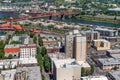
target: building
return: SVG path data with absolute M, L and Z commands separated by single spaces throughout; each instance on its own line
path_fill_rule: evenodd
M 63 53 L 50 53 L 52 54 L 48 54 L 49 58 L 50 58 L 51 66 L 51 71 L 53 74 L 54 69 L 53 68 L 54 63 L 53 65 L 54 61 L 54 60 L 63 59 L 65 59 L 65 54 Z
M 4 50 L 5 56 L 7 56 L 11 55 L 15 58 L 19 58 L 20 52 L 20 50 L 19 45 L 5 45 Z
M 86 61 L 86 37 L 84 37 L 80 35 L 76 35 L 74 44 L 73 44 L 73 48 L 74 50 L 73 50 L 73 56 L 77 61 Z M 74 45 L 75 44 L 75 45 Z
M 120 42 L 120 37 L 105 37 L 105 39 L 111 42 Z
M 81 31 L 81 33 L 85 35 L 88 42 L 89 40 L 90 42 L 94 40 L 100 39 L 100 33 L 98 31 L 90 30 L 88 31 Z
M 112 49 L 114 50 L 111 49 L 109 50 L 107 50 L 106 53 L 108 56 L 115 55 L 120 55 L 120 49 Z
M 4 80 L 4 75 L 0 74 L 0 80 Z
M 22 45 L 6 45 L 4 49 L 5 55 L 5 56 L 9 56 L 10 54 L 13 55 L 14 58 L 19 58 L 19 64 L 37 64 L 36 54 L 37 52 L 36 48 L 36 44 L 26 44 Z
M 120 80 L 120 71 L 118 70 L 116 71 L 114 70 L 109 72 L 105 75 L 107 76 L 109 80 Z
M 13 36 L 11 40 L 12 41 L 18 41 L 22 43 L 23 44 L 29 44 L 30 40 L 30 37 L 26 35 L 27 36 L 23 35 L 21 36 Z
M 116 69 L 120 69 L 120 60 L 119 59 L 111 58 L 100 58 L 99 60 L 98 58 L 98 63 L 97 63 L 100 68 L 104 70 L 109 70 Z
M 100 33 L 96 31 L 87 31 L 86 34 L 87 41 L 91 41 L 95 40 L 100 39 Z
M 29 45 L 25 44 L 27 45 L 20 45 L 20 58 L 35 58 L 36 56 L 36 52 L 37 54 L 36 49 L 36 45 L 34 44 L 27 44 Z
M 3 41 L 7 39 L 7 36 L 5 35 L 0 35 L 0 40 L 4 40 Z
M 0 74 L 1 75 L 0 80 L 11 80 L 15 80 L 15 77 L 16 69 L 11 69 L 13 70 L 2 70 Z M 2 78 L 3 79 L 1 79 L 1 78 Z
M 53 53 L 57 53 L 58 52 L 59 54 L 60 50 L 60 47 L 54 46 L 50 46 L 46 47 L 46 54 Z
M 55 80 L 72 80 L 77 79 L 75 80 L 80 80 L 81 76 L 81 66 L 75 62 L 75 59 L 64 59 L 60 60 L 55 60 L 54 63 L 54 67 L 53 71 L 54 69 L 53 74 Z
M 56 45 L 57 43 L 57 41 L 55 39 L 51 38 L 47 39 L 43 39 L 43 43 L 44 47 L 46 45 Z
M 1 24 L 0 25 L 0 30 L 21 30 L 19 31 L 23 30 L 22 26 L 18 24 L 13 24 L 13 22 L 11 20 L 9 24 L 9 22 Z
M 109 79 L 105 76 L 84 76 L 86 77 L 82 77 L 81 80 L 107 80 Z
M 112 30 L 105 28 L 95 28 L 94 31 L 98 31 L 100 33 L 100 37 L 101 36 L 113 37 L 118 36 L 118 30 Z
M 93 46 L 94 46 L 96 50 L 109 50 L 110 48 L 110 42 L 106 40 L 102 39 L 97 39 L 99 40 L 93 40 Z
M 27 44 L 29 45 L 25 44 L 23 45 L 21 45 L 20 48 L 20 59 L 19 64 L 22 64 L 20 65 L 25 64 L 37 64 L 36 54 L 37 52 L 36 48 L 36 44 Z
M 63 53 L 52 53 L 47 55 L 49 56 L 49 57 L 51 61 L 51 71 L 52 73 L 54 69 L 53 68 L 53 62 L 56 60 L 60 60 L 65 59 L 65 54 Z M 82 68 L 83 66 L 86 70 L 90 70 L 90 65 L 85 61 L 76 61 L 77 64 L 81 65 Z
M 74 3 L 76 1 L 74 0 L 65 0 L 65 2 Z
M 38 66 L 34 66 L 32 67 L 18 67 L 16 72 L 15 79 L 16 80 L 43 80 L 41 78 L 40 67 Z
M 11 68 L 15 68 L 17 65 L 18 67 L 19 59 L 6 59 L 4 60 L 0 60 L 0 70 L 1 68 L 2 70 L 4 65 L 4 68 L 8 69 Z
M 79 31 L 78 30 L 74 30 L 70 32 L 69 33 L 69 34 L 65 36 L 65 48 L 66 58 L 77 58 L 75 59 L 80 60 L 83 61 L 81 60 L 85 61 L 86 59 L 86 37 L 81 35 Z
M 82 67 L 86 70 L 90 70 L 91 68 L 89 64 L 85 61 L 76 61 L 80 66 L 81 64 L 81 68 Z

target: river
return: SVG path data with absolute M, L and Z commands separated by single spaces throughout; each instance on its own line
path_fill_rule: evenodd
M 63 21 L 66 22 L 70 22 L 77 23 L 86 24 L 98 26 L 113 27 L 120 28 L 120 22 L 119 24 L 115 24 L 102 22 L 98 22 L 85 20 L 77 20 L 69 18 L 63 18 L 65 19 L 61 21 Z M 0 18 L 4 17 L 8 17 L 12 16 L 13 17 L 18 15 L 19 14 L 14 14 L 4 13 L 6 14 L 0 13 Z M 61 17 L 53 17 L 52 20 L 55 20 L 60 21 L 62 20 L 59 18 Z M 47 19 L 48 19 L 48 18 L 47 17 Z
M 77 20 L 69 18 L 65 18 L 61 21 L 67 22 L 79 23 L 83 24 L 87 24 L 97 26 L 102 26 L 109 27 L 113 27 L 120 28 L 120 22 L 119 24 L 115 24 L 103 22 L 98 22 L 86 20 Z M 54 17 L 51 19 L 54 20 L 60 21 L 62 20 L 61 19 L 57 17 L 58 18 Z
M 0 18 L 7 17 L 14 17 L 19 15 L 15 13 L 13 13 L 5 12 L 7 13 L 0 12 Z

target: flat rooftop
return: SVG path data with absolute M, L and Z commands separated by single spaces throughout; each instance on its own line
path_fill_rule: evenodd
M 86 31 L 84 32 L 86 33 L 100 33 L 98 31 L 90 30 Z
M 81 61 L 77 61 L 78 64 L 82 66 L 80 67 L 89 68 L 90 68 L 90 66 L 87 62 Z
M 109 74 L 111 74 L 115 79 L 116 80 L 120 80 L 120 70 L 116 71 L 110 71 Z
M 37 59 L 35 58 L 20 58 L 19 60 L 19 64 L 37 64 Z
M 1 73 L 3 75 L 5 75 L 5 79 L 3 80 L 14 80 L 14 76 L 16 72 L 16 69 L 11 69 L 13 70 L 2 70 Z
M 82 77 L 82 80 L 108 80 L 106 76 L 85 76 L 87 77 Z
M 19 48 L 20 45 L 18 44 L 14 44 L 16 45 L 12 44 L 10 45 L 5 45 L 5 48 Z
M 111 58 L 112 57 L 116 59 L 120 59 L 120 54 L 111 54 Z
M 54 60 L 61 59 L 65 59 L 65 53 L 50 53 L 52 54 L 48 54 L 48 55 L 52 61 Z
M 24 45 L 20 45 L 20 48 L 36 48 L 36 44 L 22 44 Z
M 76 63 L 75 59 L 58 59 L 60 60 L 56 59 L 58 60 L 54 60 L 54 65 L 55 63 L 56 68 L 71 68 L 80 66 L 80 65 Z
M 120 64 L 120 60 L 113 58 L 101 58 L 97 60 L 104 65 L 111 65 L 114 64 L 112 65 L 119 64 Z
M 17 72 L 21 72 L 23 69 L 27 71 L 28 72 L 27 75 L 29 76 L 29 80 L 43 80 L 41 78 L 40 67 L 39 66 L 35 66 L 33 67 L 19 67 L 17 68 Z M 8 78 L 8 80 L 9 80 L 9 79 Z
M 107 31 L 111 32 L 118 31 L 116 30 L 112 30 L 105 28 L 97 28 L 93 30 L 103 31 Z
M 44 38 L 43 41 L 57 41 L 53 38 Z
M 116 54 L 114 53 L 119 54 L 120 54 L 120 49 L 113 49 L 115 50 L 109 49 L 111 50 L 107 50 L 107 52 L 112 53 Z
M 104 39 L 98 39 L 93 41 L 96 41 L 94 42 L 100 41 L 106 43 L 110 43 L 110 42 Z

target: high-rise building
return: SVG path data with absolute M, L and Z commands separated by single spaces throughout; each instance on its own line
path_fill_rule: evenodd
M 73 56 L 76 60 L 81 61 L 86 61 L 86 37 L 80 35 L 76 35 L 75 38 L 75 43 L 73 44 L 76 44 L 72 47 L 74 47 Z
M 81 61 L 85 61 L 86 59 L 86 37 L 81 35 L 79 31 L 78 30 L 74 30 L 72 31 L 68 33 L 70 34 L 66 35 L 65 40 L 65 49 L 66 53 L 65 51 L 66 55 L 66 58 L 75 58 L 77 60 Z

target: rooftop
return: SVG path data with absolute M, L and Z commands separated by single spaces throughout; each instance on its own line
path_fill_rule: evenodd
M 14 80 L 14 76 L 16 72 L 16 70 L 14 69 L 12 70 L 2 70 L 1 73 L 3 75 L 5 75 L 5 79 L 3 80 Z
M 90 30 L 86 31 L 84 32 L 86 33 L 100 33 L 98 31 Z
M 20 48 L 31 48 L 36 47 L 36 44 L 23 44 L 25 45 L 20 45 Z
M 114 64 L 112 65 L 119 64 L 120 64 L 120 60 L 112 58 L 101 58 L 97 60 L 104 65 L 111 65 Z
M 17 72 L 19 72 L 23 70 L 23 68 L 26 69 L 27 73 L 28 71 L 27 75 L 29 76 L 29 80 L 41 80 L 41 78 L 40 67 L 39 66 L 35 66 L 33 67 L 19 67 L 17 68 Z M 8 78 L 8 80 L 9 80 L 9 79 Z
M 113 49 L 115 50 L 109 49 L 111 50 L 107 50 L 107 52 L 116 54 L 120 54 L 120 49 Z
M 12 44 L 10 45 L 5 45 L 5 48 L 19 48 L 20 45 L 16 44 L 17 45 Z
M 58 60 L 54 60 L 54 61 L 56 68 L 70 68 L 79 67 L 80 65 L 76 63 L 75 59 L 56 59 Z
M 82 80 L 108 80 L 107 77 L 103 76 L 85 76 L 87 77 L 82 77 Z
M 116 59 L 120 59 L 120 54 L 111 54 L 112 57 Z
M 73 35 L 80 34 L 79 30 L 73 30 L 69 32 L 69 35 Z
M 49 38 L 49 39 L 44 38 L 43 41 L 57 41 L 53 38 Z
M 100 41 L 106 43 L 110 43 L 110 42 L 104 39 L 98 39 L 93 41 L 96 41 L 94 42 Z
M 98 28 L 94 29 L 97 30 L 108 31 L 113 32 L 118 30 L 112 30 L 105 28 Z
M 22 30 L 22 26 L 17 24 L 14 24 L 13 27 L 18 30 Z M 4 28 L 6 27 L 10 27 L 10 23 L 8 22 L 6 23 L 0 25 L 0 26 Z
M 80 67 L 89 68 L 90 66 L 87 62 L 81 61 L 77 61 L 78 64 L 82 66 Z
M 120 70 L 116 71 L 110 71 L 109 74 L 111 74 L 115 79 L 116 80 L 120 80 Z

